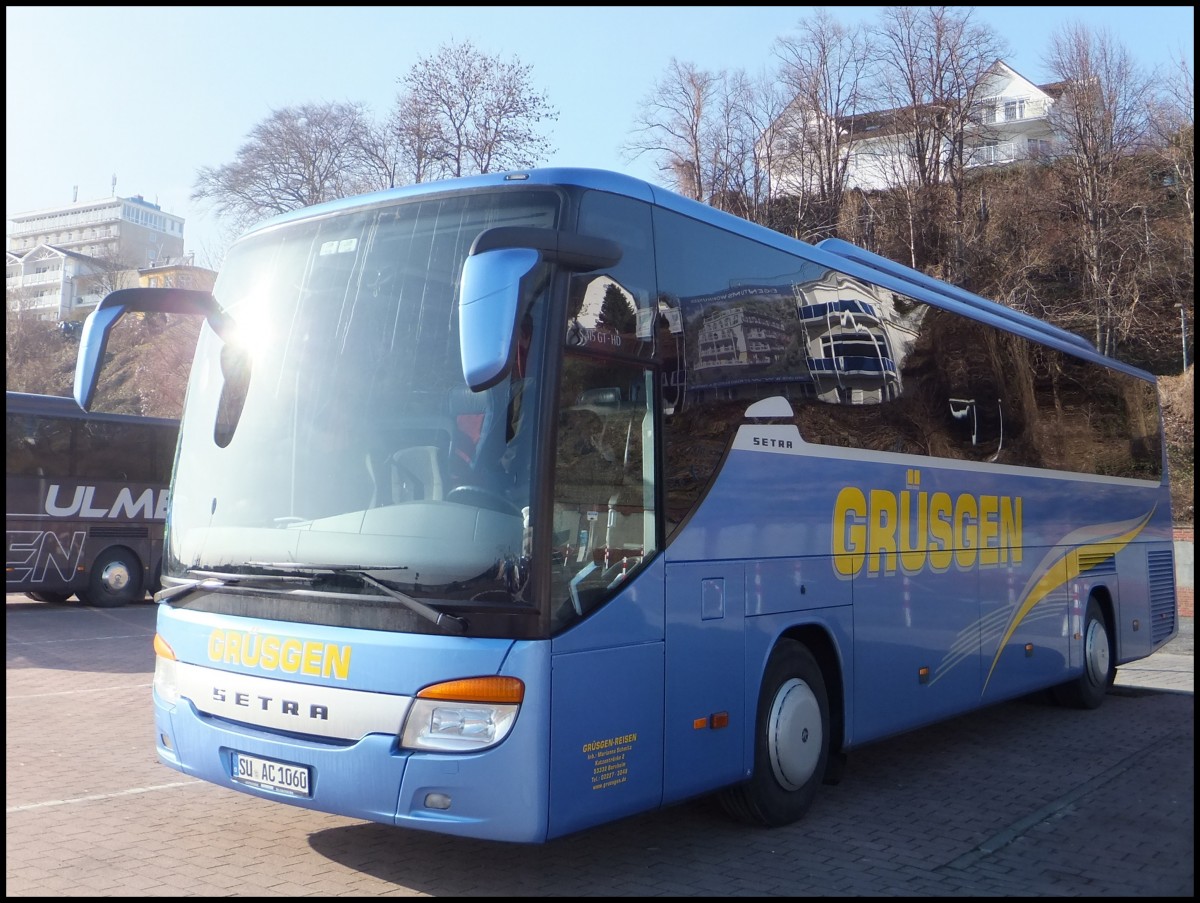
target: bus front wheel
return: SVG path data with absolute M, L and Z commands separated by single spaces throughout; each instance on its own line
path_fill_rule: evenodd
M 1084 619 L 1082 636 L 1083 672 L 1076 678 L 1052 689 L 1052 695 L 1059 705 L 1071 708 L 1094 709 L 1100 706 L 1114 681 L 1116 671 L 1107 619 L 1101 606 L 1092 596 L 1088 601 Z
M 771 827 L 786 825 L 798 820 L 807 812 L 825 775 L 830 751 L 830 718 L 826 685 L 818 663 L 806 647 L 796 641 L 784 640 L 777 645 L 768 660 L 758 703 L 753 771 L 748 782 L 721 791 L 718 798 L 727 813 L 739 821 Z
M 136 556 L 128 550 L 121 548 L 112 548 L 101 553 L 93 564 L 87 589 L 77 593 L 81 601 L 89 605 L 108 608 L 122 606 L 141 597 L 143 592 L 142 567 Z

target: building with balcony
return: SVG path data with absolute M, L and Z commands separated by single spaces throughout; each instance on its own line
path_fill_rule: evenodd
M 967 169 L 1015 163 L 1052 155 L 1056 144 L 1049 111 L 1061 93 L 1061 85 L 1036 85 L 999 60 L 987 72 L 974 92 L 978 99 L 969 112 L 964 138 L 964 162 Z M 846 155 L 847 187 L 870 191 L 913 182 L 916 176 L 910 135 L 903 124 L 911 119 L 912 108 L 867 111 L 843 118 L 838 124 L 841 138 L 841 152 Z M 794 129 L 784 131 L 777 159 L 782 160 L 773 174 L 775 183 L 785 191 L 804 191 L 812 184 L 812 174 L 807 172 L 802 139 Z M 792 122 L 809 122 L 803 113 L 792 108 L 787 115 Z M 949 157 L 949 145 L 943 147 L 942 159 Z
M 139 284 L 138 271 L 182 259 L 184 250 L 184 218 L 163 212 L 160 207 L 137 195 L 129 198 L 113 197 L 8 216 L 6 259 L 6 297 L 9 304 L 40 318 L 64 320 L 91 309 L 110 290 Z
M 736 307 L 726 310 L 718 310 L 705 317 L 697 342 L 698 357 L 694 369 L 701 370 L 711 367 L 731 367 L 760 366 L 772 364 L 786 346 L 788 337 L 782 323 L 778 317 L 741 307 Z

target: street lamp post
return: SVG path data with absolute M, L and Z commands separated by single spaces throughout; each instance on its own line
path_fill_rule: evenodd
M 1181 318 L 1182 351 L 1183 371 L 1186 375 L 1188 365 L 1187 352 L 1187 333 L 1186 312 L 1183 304 L 1179 303 L 1174 306 L 1180 310 Z

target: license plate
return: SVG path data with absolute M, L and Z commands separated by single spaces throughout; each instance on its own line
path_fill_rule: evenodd
M 310 771 L 308 767 L 264 759 L 238 752 L 232 752 L 232 779 L 237 782 L 302 797 L 311 797 Z

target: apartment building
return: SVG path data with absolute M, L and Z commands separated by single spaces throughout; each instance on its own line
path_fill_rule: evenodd
M 1056 143 L 1049 111 L 1061 92 L 1059 84 L 1035 85 L 1003 61 L 997 61 L 980 80 L 964 137 L 964 158 L 967 169 L 1015 163 L 1052 154 Z M 915 179 L 915 166 L 911 149 L 911 135 L 905 131 L 906 111 L 893 109 L 866 111 L 840 119 L 841 151 L 847 157 L 847 187 L 870 191 L 908 183 Z M 793 130 L 784 137 L 774 182 L 786 191 L 802 191 L 811 184 L 812 174 L 807 173 L 802 141 Z M 793 109 L 787 115 L 794 121 L 805 121 L 805 115 Z
M 167 213 L 140 195 L 129 197 L 112 197 L 12 215 L 8 216 L 6 259 L 6 295 L 9 304 L 40 318 L 64 320 L 90 309 L 109 291 L 139 284 L 138 271 L 182 259 L 184 250 L 184 218 Z

